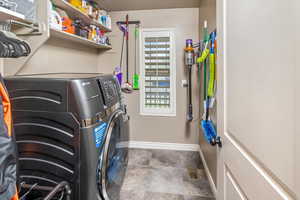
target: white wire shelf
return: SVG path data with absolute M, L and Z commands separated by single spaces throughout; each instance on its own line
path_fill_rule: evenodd
M 0 7 L 0 21 L 12 20 L 24 22 L 25 21 L 25 17 L 24 15 L 13 11 L 5 8 L 4 7 Z

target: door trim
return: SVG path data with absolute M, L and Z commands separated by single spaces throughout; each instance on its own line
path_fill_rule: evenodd
M 216 95 L 218 100 L 217 103 L 217 132 L 222 139 L 224 137 L 225 123 L 225 107 L 224 109 L 225 102 L 226 82 L 225 78 L 226 72 L 225 70 L 226 66 L 226 51 L 223 50 L 226 48 L 226 20 L 227 16 L 226 9 L 227 0 L 216 0 L 216 16 L 218 35 L 218 43 L 217 48 L 218 54 L 216 64 L 217 62 L 217 68 L 216 72 L 217 80 L 217 85 L 218 91 Z M 225 174 L 225 169 L 223 165 L 224 161 L 224 152 L 218 147 L 217 158 L 217 191 L 216 200 L 223 200 L 225 197 L 225 190 L 224 186 Z M 223 146 L 227 145 L 225 140 L 223 140 Z
M 227 175 L 225 175 L 228 180 L 229 182 L 230 180 L 230 182 L 241 199 L 242 200 L 248 200 L 245 195 L 243 191 L 241 189 L 237 183 L 236 179 L 233 176 L 229 169 L 226 166 L 225 171 L 226 169 L 225 174 Z
M 229 132 L 225 132 L 225 136 L 226 138 L 234 148 L 236 148 L 243 158 L 245 158 L 249 163 L 263 179 L 264 180 L 272 187 L 274 191 L 280 195 L 282 199 L 290 200 L 291 199 L 296 199 L 296 197 L 292 197 L 290 194 L 293 192 L 287 191 L 284 189 L 286 188 L 284 185 L 280 185 L 278 182 L 280 181 L 272 177 L 272 175 L 257 161 L 255 157 L 254 157 L 249 153 L 246 151 L 248 150 L 241 145 L 240 145 L 239 141 L 234 138 Z
M 208 167 L 208 165 L 205 158 L 200 146 L 199 147 L 199 152 L 204 168 L 210 185 L 210 187 L 215 197 L 217 197 L 217 192 L 218 194 L 217 190 L 216 183 L 215 183 L 210 171 Z

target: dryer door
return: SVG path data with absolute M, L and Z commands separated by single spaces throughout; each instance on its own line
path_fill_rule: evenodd
M 118 200 L 120 195 L 120 191 L 122 186 L 126 170 L 128 161 L 128 147 L 127 143 L 129 139 L 128 130 L 129 130 L 128 123 L 127 115 L 122 111 L 118 109 L 112 117 L 110 121 L 109 125 L 107 129 L 106 141 L 103 149 L 102 156 L 101 182 L 102 195 L 105 200 Z

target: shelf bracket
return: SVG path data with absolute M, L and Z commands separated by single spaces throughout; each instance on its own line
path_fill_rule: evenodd
M 26 23 L 13 20 L 10 20 L 9 24 L 10 23 L 12 25 L 17 25 L 15 26 L 23 27 L 27 29 L 30 29 L 30 31 L 25 33 L 18 33 L 15 35 L 20 36 L 28 36 L 41 35 L 43 34 L 43 30 L 45 26 L 43 23 L 29 24 Z

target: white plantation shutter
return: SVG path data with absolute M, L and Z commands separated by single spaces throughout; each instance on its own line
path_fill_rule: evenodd
M 141 79 L 141 97 L 140 101 L 141 105 L 141 114 L 143 115 L 176 116 L 176 70 L 175 51 L 175 47 L 174 34 L 172 30 L 144 29 L 141 35 Z

